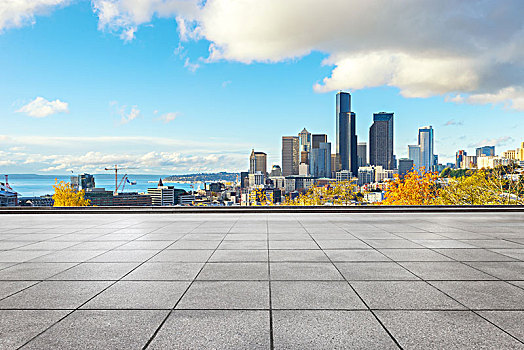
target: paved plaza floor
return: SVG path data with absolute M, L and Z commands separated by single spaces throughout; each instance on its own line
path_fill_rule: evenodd
M 524 213 L 461 213 L 350 214 L 108 214 L 0 215 L 0 349 L 297 349 L 524 349 Z

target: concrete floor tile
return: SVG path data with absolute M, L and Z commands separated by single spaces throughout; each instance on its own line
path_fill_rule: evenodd
M 216 280 L 220 281 L 231 280 L 268 280 L 269 275 L 268 272 L 268 266 L 267 262 L 260 263 L 258 262 L 224 262 L 226 263 L 217 262 L 215 263 L 207 263 L 197 277 L 197 280 Z
M 30 342 L 25 349 L 90 349 L 139 349 L 144 346 L 167 315 L 168 310 L 78 310 L 73 313 L 45 332 Z
M 214 310 L 175 310 L 170 316 L 150 345 L 149 349 L 183 349 L 187 348 L 202 349 L 270 349 L 269 311 Z
M 524 345 L 480 317 L 469 311 L 376 311 L 378 317 L 403 348 L 410 349 L 522 349 Z
M 17 349 L 37 335 L 51 326 L 65 316 L 70 311 L 62 310 L 0 310 L 0 349 Z
M 269 309 L 269 283 L 258 281 L 195 281 L 190 287 L 177 306 L 177 309 Z
M 270 276 L 271 280 L 342 280 L 343 278 L 332 263 L 314 262 L 305 263 L 295 262 L 270 262 Z
M 360 281 L 351 283 L 356 291 L 368 305 L 372 309 L 392 309 L 415 310 L 415 309 L 434 310 L 465 309 L 464 307 L 432 286 L 423 281 Z
M 110 282 L 80 281 L 45 281 L 34 285 L 20 292 L 0 301 L 0 309 L 75 309 L 111 284 Z
M 496 278 L 477 270 L 463 263 L 450 261 L 448 262 L 402 262 L 399 264 L 416 275 L 425 280 L 492 280 Z
M 273 281 L 271 284 L 272 309 L 366 309 L 365 306 L 347 282 L 343 281 L 332 281 L 326 282 L 312 281 Z
M 369 311 L 330 311 L 326 310 L 316 311 L 280 311 L 274 310 L 273 315 L 274 349 L 361 349 L 365 348 L 374 349 L 397 349 L 396 345 Z
M 141 265 L 124 278 L 126 280 L 179 280 L 188 281 L 193 280 L 201 269 L 204 263 L 188 263 L 154 262 L 149 262 Z
M 502 281 L 433 281 L 430 283 L 470 309 L 487 310 L 499 310 L 524 309 L 524 290 Z
M 420 279 L 401 266 L 394 262 L 338 262 L 334 264 L 348 281 L 371 280 L 416 280 Z
M 98 295 L 81 308 L 86 309 L 172 309 L 188 287 L 190 282 L 164 281 L 119 281 Z

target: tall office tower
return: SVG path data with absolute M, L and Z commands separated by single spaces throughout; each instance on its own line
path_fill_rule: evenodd
M 331 177 L 331 143 L 327 142 L 320 142 L 318 146 L 311 149 L 310 166 L 310 174 L 316 177 Z
M 332 176 L 330 177 L 334 178 L 334 173 L 342 170 L 341 169 L 339 158 L 337 154 L 332 154 L 331 157 L 331 166 Z
M 311 147 L 311 133 L 306 130 L 306 128 L 305 128 L 298 134 L 300 145 L 300 151 L 303 152 L 309 152 Z
M 418 144 L 420 147 L 420 167 L 425 167 L 425 172 L 430 172 L 434 163 L 434 138 L 433 129 L 431 125 L 426 127 L 419 128 L 418 140 Z
M 336 96 L 336 145 L 335 154 L 337 154 L 340 164 L 340 168 L 343 170 L 350 170 L 355 177 L 358 172 L 357 142 L 356 129 L 356 114 L 351 112 L 351 95 L 346 92 L 339 92 Z
M 476 148 L 476 155 L 477 157 L 488 156 L 495 156 L 495 146 L 481 146 L 483 147 Z
M 461 168 L 461 164 L 464 159 L 465 156 L 467 156 L 467 152 L 464 150 L 459 150 L 456 152 L 456 156 L 455 167 L 456 169 L 460 169 Z
M 358 142 L 357 147 L 357 151 L 358 167 L 366 166 L 367 164 L 367 143 L 365 142 Z
M 326 143 L 327 141 L 327 135 L 325 134 L 313 134 L 312 137 L 311 149 L 318 148 L 319 148 L 320 143 Z
M 299 137 L 295 136 L 282 136 L 282 176 L 299 175 L 299 163 L 300 159 L 299 144 Z
M 393 142 L 393 123 L 394 113 L 379 112 L 381 113 L 373 113 L 373 123 L 370 128 L 369 137 L 369 165 L 380 166 L 387 170 L 394 169 Z
M 408 145 L 408 159 L 409 159 L 413 161 L 413 168 L 418 171 L 420 168 L 420 146 L 418 145 Z
M 259 171 L 265 176 L 267 169 L 267 157 L 266 153 L 262 152 L 255 152 L 253 148 L 251 155 L 250 156 L 250 173 L 253 174 Z

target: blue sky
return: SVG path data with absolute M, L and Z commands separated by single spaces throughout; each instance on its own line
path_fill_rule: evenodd
M 476 145 L 497 145 L 497 153 L 517 147 L 524 139 L 524 106 L 521 73 L 523 52 L 500 47 L 501 58 L 513 54 L 502 67 L 495 65 L 493 55 L 483 61 L 462 52 L 463 41 L 440 43 L 440 34 L 427 31 L 425 43 L 399 42 L 394 49 L 383 43 L 378 29 L 359 34 L 369 47 L 352 38 L 351 28 L 342 28 L 343 34 L 319 23 L 318 33 L 306 33 L 301 26 L 314 25 L 308 17 L 315 14 L 297 12 L 304 20 L 287 24 L 276 34 L 266 28 L 257 28 L 258 22 L 279 29 L 280 22 L 270 23 L 272 10 L 286 16 L 288 8 L 278 8 L 279 2 L 268 0 L 253 16 L 247 26 L 233 2 L 214 0 L 186 9 L 191 0 L 144 0 L 140 6 L 133 0 L 58 1 L 59 6 L 49 5 L 50 0 L 34 0 L 40 7 L 24 6 L 7 8 L 0 20 L 0 173 L 38 173 L 97 172 L 112 164 L 136 166 L 144 173 L 182 173 L 198 171 L 237 171 L 246 169 L 251 148 L 268 153 L 270 165 L 280 163 L 281 136 L 297 134 L 304 127 L 315 133 L 327 133 L 334 147 L 335 94 L 340 88 L 352 91 L 359 141 L 367 141 L 373 112 L 395 111 L 395 150 L 398 158 L 407 156 L 407 144 L 416 143 L 417 128 L 431 124 L 435 129 L 436 149 L 442 162 L 451 161 L 457 148 L 473 152 Z M 512 26 L 508 16 L 493 24 L 501 37 L 515 32 L 511 40 L 524 43 L 522 24 Z M 470 34 L 472 42 L 496 40 L 496 36 L 482 32 Z M 518 9 L 520 3 L 508 1 L 502 16 Z M 425 52 L 422 59 L 412 52 Z M 331 43 L 332 36 L 343 43 Z M 502 74 L 488 74 L 499 68 Z M 338 49 L 345 45 L 356 50 Z

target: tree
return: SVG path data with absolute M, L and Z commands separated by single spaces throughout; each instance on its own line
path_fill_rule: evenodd
M 90 201 L 84 198 L 85 192 L 84 190 L 79 191 L 75 190 L 71 184 L 63 181 L 58 182 L 55 178 L 55 185 L 53 185 L 55 192 L 53 196 L 54 204 L 55 207 L 81 207 L 90 205 Z
M 441 189 L 439 199 L 436 203 L 446 205 L 520 205 L 524 204 L 524 174 L 519 174 L 514 172 L 515 168 L 511 167 L 498 167 L 490 170 L 483 169 L 470 173 L 470 175 L 459 178 L 449 179 L 448 184 Z
M 333 182 L 329 184 L 320 186 L 312 186 L 304 193 L 302 193 L 297 197 L 292 200 L 288 196 L 286 199 L 281 205 L 300 206 L 325 205 L 329 204 L 332 205 L 349 205 L 362 200 L 362 196 L 357 190 L 356 192 L 357 187 L 355 183 L 351 181 L 340 181 L 338 182 Z
M 420 174 L 420 173 L 413 169 L 411 171 L 405 174 L 403 178 L 396 174 L 394 180 L 387 184 L 385 199 L 378 205 L 434 205 L 439 193 L 438 184 L 438 173 L 429 172 Z M 421 168 L 422 173 L 424 168 Z

